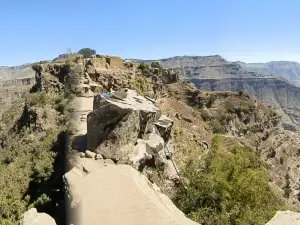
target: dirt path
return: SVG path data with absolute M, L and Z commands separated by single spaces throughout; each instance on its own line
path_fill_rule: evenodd
M 85 151 L 86 145 L 87 122 L 87 116 L 93 109 L 93 98 L 77 97 L 75 97 L 75 98 L 71 104 L 71 107 L 74 109 L 72 117 L 73 122 L 75 126 L 74 134 L 73 134 L 71 138 L 73 143 L 72 145 L 75 150 L 81 151 Z

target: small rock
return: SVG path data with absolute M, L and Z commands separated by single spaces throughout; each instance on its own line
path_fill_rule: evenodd
M 192 123 L 192 120 L 191 119 L 184 116 L 182 116 L 182 119 L 190 123 Z
M 22 217 L 20 224 L 23 225 L 56 225 L 55 221 L 52 217 L 45 213 L 38 213 L 36 209 L 37 208 L 31 208 L 31 209 L 25 212 Z
M 82 152 L 80 152 L 79 155 L 81 158 L 85 158 L 86 154 Z
M 96 154 L 95 159 L 98 160 L 103 159 L 102 155 L 100 154 Z
M 86 157 L 89 158 L 94 158 L 95 160 L 96 155 L 97 154 L 88 150 L 86 150 L 85 153 Z

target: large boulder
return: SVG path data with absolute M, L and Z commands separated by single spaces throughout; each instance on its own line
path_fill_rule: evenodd
M 300 213 L 298 213 L 287 210 L 288 211 L 278 211 L 275 215 L 266 225 L 299 225 L 300 223 Z
M 94 110 L 87 116 L 87 149 L 91 150 L 97 153 L 102 154 L 105 158 L 109 158 L 118 161 L 125 155 L 132 151 L 137 139 L 144 136 L 159 116 L 160 112 L 154 105 L 152 102 L 139 95 L 134 90 L 127 90 L 127 93 L 114 93 L 108 98 L 101 94 L 96 95 L 94 98 Z
M 86 174 L 85 176 L 74 183 L 72 188 L 78 190 L 82 204 L 80 209 L 73 216 L 77 216 L 76 221 L 80 221 L 81 225 L 103 224 L 108 225 L 122 224 L 123 225 L 174 225 L 195 225 L 198 224 L 185 217 L 184 213 L 179 210 L 166 195 L 163 194 L 140 173 L 130 166 L 126 165 L 106 165 L 95 170 L 91 173 Z
M 20 225 L 56 225 L 56 223 L 55 221 L 52 217 L 45 213 L 38 213 L 36 209 L 37 208 L 31 208 L 31 209 L 25 212 L 22 216 L 20 223 Z
M 164 165 L 166 159 L 164 151 L 164 140 L 158 135 L 154 133 L 149 133 L 151 134 L 146 134 L 143 139 L 139 139 L 136 146 L 134 146 L 134 149 L 130 156 L 130 160 L 134 167 L 139 170 L 141 171 L 146 165 L 150 166 L 157 167 Z
M 162 137 L 163 137 L 166 142 L 169 140 L 171 134 L 171 130 L 173 125 L 173 120 L 168 117 L 164 115 L 162 115 L 155 123 L 155 125 L 157 128 L 161 136 Z

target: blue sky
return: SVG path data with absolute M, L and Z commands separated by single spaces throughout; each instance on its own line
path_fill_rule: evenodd
M 228 60 L 251 62 L 265 62 L 275 60 L 287 60 L 300 62 L 300 0 L 287 0 L 283 1 L 273 0 L 156 0 L 149 1 L 143 0 L 49 0 L 42 1 L 32 0 L 3 0 L 0 4 L 0 65 L 18 65 L 24 63 L 52 59 L 64 52 L 69 48 L 76 51 L 83 47 L 90 47 L 96 49 L 98 53 L 117 55 L 126 58 L 135 58 L 154 59 L 182 55 L 205 55 L 220 54 Z

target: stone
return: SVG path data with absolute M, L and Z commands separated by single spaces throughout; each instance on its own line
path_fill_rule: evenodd
M 54 219 L 52 217 L 45 213 L 38 213 L 36 208 L 31 208 L 31 209 L 25 212 L 22 216 L 20 223 L 20 225 L 56 225 L 56 223 Z
M 146 177 L 142 175 L 132 167 L 127 165 L 107 165 L 87 175 L 82 179 L 75 183 L 73 188 L 79 191 L 82 202 L 80 210 L 76 212 L 76 216 L 80 215 L 80 223 L 73 223 L 87 225 L 98 224 L 113 225 L 117 224 L 132 225 L 162 225 L 197 225 L 198 223 L 194 222 L 186 217 L 172 202 L 167 196 L 161 193 L 148 181 Z
M 159 135 L 152 133 L 148 134 L 146 134 L 144 138 L 146 142 L 147 146 L 154 154 L 158 154 L 160 151 L 164 149 L 164 140 Z
M 100 154 L 96 154 L 95 159 L 98 160 L 103 159 L 102 155 Z
M 88 150 L 87 151 L 86 149 L 85 154 L 87 158 L 91 158 L 95 159 L 96 155 L 97 154 Z
M 82 152 L 79 153 L 79 154 L 81 158 L 87 157 L 86 156 L 86 154 Z
M 157 128 L 159 132 L 161 137 L 163 137 L 164 141 L 166 141 L 166 143 L 169 139 L 171 134 L 171 130 L 173 125 L 173 120 L 168 117 L 164 115 L 162 115 L 155 123 L 155 125 Z
M 192 120 L 190 118 L 183 116 L 182 115 L 182 119 L 187 122 L 192 123 Z
M 106 61 L 108 64 L 110 69 L 123 69 L 125 68 L 123 64 L 123 60 L 119 57 L 115 56 L 109 56 L 111 57 L 106 57 Z
M 104 57 L 96 57 L 91 59 L 90 58 L 89 63 L 91 64 L 95 67 L 93 68 L 106 68 L 106 58 Z
M 138 170 L 142 170 L 146 164 L 151 163 L 149 164 L 153 164 L 158 167 L 163 165 L 166 159 L 164 152 L 164 141 L 159 135 L 152 133 L 145 135 L 144 139 L 140 139 L 137 141 L 137 145 L 134 147 L 134 151 L 131 153 L 130 158 L 131 162 L 133 163 L 134 167 L 140 169 Z
M 137 145 L 134 146 L 134 150 L 132 154 L 130 159 L 134 166 L 136 168 L 140 170 L 140 167 L 145 165 L 147 161 L 152 159 L 152 155 L 154 154 L 148 150 L 147 152 L 147 146 L 146 141 L 142 139 L 138 139 L 137 141 Z
M 151 101 L 149 101 L 132 90 L 127 90 L 127 95 L 122 95 L 122 99 L 107 98 L 100 94 L 96 95 L 94 98 L 94 110 L 88 114 L 87 121 L 87 148 L 101 155 L 105 158 L 112 159 L 116 161 L 129 154 L 139 137 L 144 135 L 149 126 L 154 123 L 151 121 L 156 121 L 160 113 L 160 112 Z
M 120 120 L 114 128 L 107 136 L 105 140 L 95 149 L 95 152 L 102 155 L 108 159 L 113 159 L 117 161 L 124 157 L 132 149 L 138 138 L 139 133 L 140 129 L 139 116 L 139 111 L 132 111 Z
M 300 223 L 300 213 L 298 213 L 287 210 L 288 211 L 277 211 L 277 212 L 273 218 L 267 223 L 265 224 L 268 225 L 299 225 Z
M 165 163 L 164 170 L 163 174 L 166 179 L 171 180 L 175 182 L 178 182 L 180 179 L 178 173 L 177 174 L 178 169 L 175 164 L 175 167 L 171 160 L 167 160 Z

